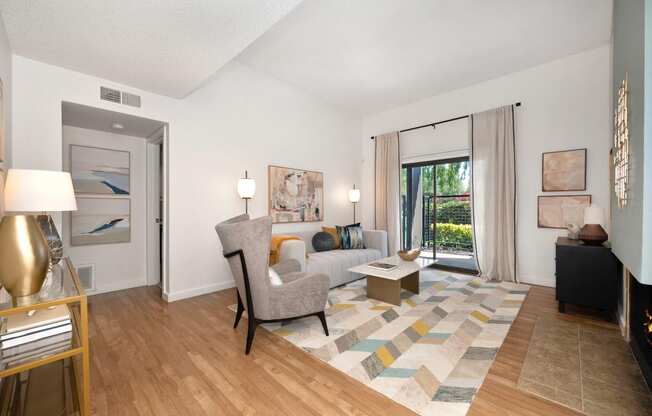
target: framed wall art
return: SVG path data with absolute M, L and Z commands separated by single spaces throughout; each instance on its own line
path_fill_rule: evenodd
M 269 214 L 273 219 L 273 223 L 320 222 L 324 217 L 324 186 L 323 173 L 314 171 L 275 166 L 268 166 L 268 175 Z
M 76 194 L 130 195 L 130 152 L 78 145 L 70 145 L 70 166 L 74 189 Z
M 71 212 L 71 246 L 78 246 L 104 244 L 125 243 L 130 242 L 131 229 L 130 222 L 130 200 L 126 198 L 101 198 L 77 197 L 77 211 Z
M 584 223 L 584 208 L 588 207 L 591 203 L 591 195 L 559 195 L 555 196 L 539 196 L 537 206 L 538 228 L 551 228 L 566 229 L 569 224 L 574 224 L 581 227 Z
M 557 191 L 586 191 L 586 181 L 587 149 L 575 149 L 571 150 L 550 152 L 543 153 L 542 158 L 542 191 L 546 192 Z

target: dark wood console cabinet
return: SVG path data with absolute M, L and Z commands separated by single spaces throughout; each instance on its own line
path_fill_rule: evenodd
M 617 298 L 617 284 L 618 272 L 617 259 L 607 245 L 596 246 L 586 245 L 578 240 L 573 240 L 563 237 L 558 237 L 556 244 L 556 297 L 559 304 L 559 312 L 565 312 L 565 304 L 569 303 L 599 309 L 605 312 L 606 316 L 610 318 L 616 306 Z

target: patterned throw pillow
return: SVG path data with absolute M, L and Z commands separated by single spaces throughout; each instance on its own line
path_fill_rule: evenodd
M 356 226 L 348 226 L 346 227 L 348 231 L 349 235 L 349 241 L 351 249 L 364 249 L 363 232 L 362 228 L 358 225 Z
M 336 226 L 337 233 L 339 237 L 342 250 L 343 249 L 364 249 L 362 228 L 361 228 L 359 223 L 345 226 Z

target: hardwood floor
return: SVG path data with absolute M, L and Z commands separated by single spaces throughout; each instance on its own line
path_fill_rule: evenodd
M 226 306 L 235 303 L 234 289 L 168 304 L 161 300 L 158 288 L 138 288 L 89 298 L 92 371 L 91 381 L 93 413 L 97 415 L 268 415 L 415 415 L 411 411 L 383 396 L 265 330 L 258 330 L 250 356 L 243 354 L 246 325 L 240 325 L 237 330 L 232 330 L 233 314 Z M 537 316 L 543 314 L 570 320 L 593 320 L 587 317 L 557 314 L 554 289 L 533 286 L 519 316 L 513 325 L 485 381 L 472 404 L 469 415 L 580 415 L 559 405 L 522 392 L 515 387 Z

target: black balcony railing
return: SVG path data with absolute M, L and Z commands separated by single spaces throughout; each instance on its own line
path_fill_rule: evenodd
M 411 246 L 410 241 L 421 241 L 421 248 L 434 248 L 438 250 L 462 252 L 473 252 L 473 244 L 471 224 L 470 195 L 440 196 L 435 197 L 431 194 L 423 195 L 421 218 L 422 217 L 421 236 L 411 236 L 410 219 L 411 212 L 404 195 L 402 199 L 402 221 L 403 237 L 406 247 Z M 437 229 L 432 229 L 435 224 Z

